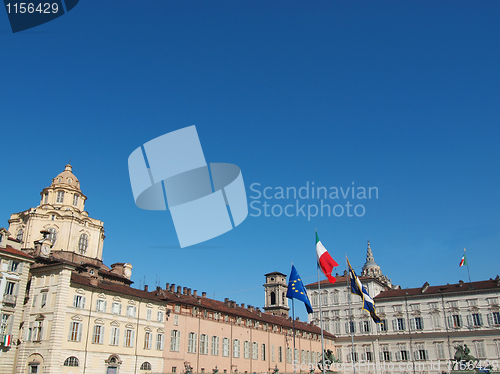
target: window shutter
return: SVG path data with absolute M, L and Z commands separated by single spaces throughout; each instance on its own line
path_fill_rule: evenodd
M 489 326 L 493 326 L 494 322 L 493 324 L 493 315 L 490 313 L 488 313 L 487 318 Z
M 447 316 L 448 323 L 448 327 L 451 328 L 453 328 L 454 327 L 453 322 L 452 316 Z
M 78 327 L 77 333 L 78 331 L 77 336 L 77 341 L 79 342 L 81 341 L 82 325 L 83 324 L 77 323 L 77 329 Z
M 68 340 L 71 340 L 72 332 L 72 331 L 74 327 L 74 322 L 71 322 L 70 325 L 69 333 L 68 338 Z M 34 330 L 36 327 L 37 326 L 34 326 Z
M 363 327 L 363 321 L 360 321 L 359 324 L 359 330 L 360 332 L 364 332 Z
M 103 312 L 107 312 L 107 302 L 105 299 L 104 304 L 104 308 Z
M 366 353 L 362 353 L 361 355 L 361 359 L 362 361 L 366 361 Z
M 473 320 L 471 315 L 470 314 L 466 316 L 467 324 L 468 328 L 469 327 L 473 325 L 472 320 Z
M 459 322 L 461 328 L 463 325 L 462 317 L 463 316 L 459 315 Z
M 122 305 L 120 304 L 118 304 L 118 314 L 121 314 Z
M 23 264 L 21 261 L 18 266 L 18 270 L 16 270 L 20 273 L 22 273 L 23 269 Z
M 73 307 L 76 307 L 77 305 L 77 295 L 74 295 L 73 303 Z
M 8 263 L 8 270 L 10 271 L 12 268 L 13 260 L 9 260 Z
M 414 350 L 416 351 L 413 351 L 414 359 L 418 361 L 419 359 L 420 361 L 420 358 L 418 350 Z
M 393 319 L 392 322 L 393 327 L 393 331 L 397 331 L 397 320 Z
M 425 360 L 428 360 L 429 359 L 429 355 L 428 350 L 425 350 Z
M 81 308 L 84 309 L 85 307 L 85 299 L 87 298 L 83 297 L 82 298 L 82 303 Z
M 424 319 L 422 316 L 420 319 L 420 326 L 423 331 L 424 328 Z
M 416 322 L 414 317 L 411 317 L 410 321 L 410 325 L 412 330 L 416 330 Z
M 20 285 L 18 281 L 15 285 L 13 294 L 16 296 L 19 294 L 19 287 Z
M 480 313 L 478 314 L 479 318 L 479 322 L 480 326 L 483 326 L 483 321 L 482 314 Z
M 347 321 L 345 324 L 345 328 L 346 334 L 350 334 L 349 324 Z
M 132 347 L 134 346 L 135 336 L 135 332 L 133 329 L 131 332 L 131 342 L 130 346 Z
M 403 325 L 403 330 L 406 330 L 407 326 L 406 328 L 406 319 L 404 318 L 402 319 Z
M 395 357 L 396 361 L 401 361 L 401 353 L 400 351 L 396 351 L 395 353 Z

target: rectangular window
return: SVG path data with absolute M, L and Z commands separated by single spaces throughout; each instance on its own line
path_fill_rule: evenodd
M 500 325 L 500 312 L 493 312 L 491 315 L 491 321 L 493 325 Z
M 428 359 L 428 355 L 423 344 L 417 344 L 416 348 L 416 360 L 420 360 L 421 361 L 426 360 Z
M 135 317 L 136 315 L 136 306 L 128 305 L 127 308 L 127 316 L 130 317 Z
M 134 343 L 134 339 L 135 331 L 130 329 L 126 329 L 124 339 L 124 346 L 127 347 L 133 347 Z
M 42 292 L 41 295 L 41 306 L 39 307 L 44 308 L 46 306 L 47 300 L 47 292 Z
M 436 342 L 436 355 L 437 359 L 445 359 L 445 353 L 444 342 Z
M 216 356 L 220 355 L 219 354 L 219 337 L 217 336 L 212 336 L 211 341 L 211 355 Z
M 245 359 L 249 359 L 250 357 L 250 343 L 249 341 L 245 341 L 244 344 L 244 357 Z
M 41 341 L 43 336 L 42 321 L 35 321 L 33 325 L 33 341 Z M 78 338 L 81 337 L 81 331 L 80 334 L 78 333 L 75 335 L 77 339 Z M 78 331 L 80 331 L 81 324 L 79 328 L 78 326 Z M 70 333 L 71 335 L 71 331 L 70 329 Z M 72 327 L 71 325 L 70 328 Z
M 476 349 L 476 357 L 479 358 L 485 358 L 486 356 L 484 341 L 476 341 L 474 342 Z
M 266 359 L 266 346 L 265 344 L 261 344 L 261 357 L 262 361 L 265 361 Z
M 274 345 L 271 345 L 271 361 L 274 362 L 275 362 L 275 358 Z
M 452 314 L 452 323 L 451 327 L 458 328 L 462 327 L 462 320 L 460 315 L 458 315 L 454 314 L 453 316 Z
M 257 342 L 253 342 L 252 345 L 252 358 L 253 360 L 257 360 L 258 358 L 258 344 Z
M 93 344 L 103 344 L 104 326 L 100 325 L 94 325 L 92 341 Z
M 120 315 L 121 313 L 121 303 L 113 302 L 112 305 L 111 313 L 113 314 Z
M 144 345 L 144 349 L 151 349 L 152 347 L 152 333 L 150 332 L 145 332 Z
M 57 194 L 56 203 L 63 203 L 64 197 L 64 191 L 58 191 Z
M 474 327 L 479 327 L 483 325 L 482 318 L 481 314 L 477 313 L 473 313 L 475 314 L 472 314 L 472 322 Z
M 115 327 L 111 327 L 110 344 L 110 345 L 117 346 L 119 343 L 119 338 L 120 332 L 119 328 Z
M 402 331 L 405 330 L 405 322 L 404 318 L 397 318 L 397 329 L 398 331 Z
M 179 322 L 179 317 L 178 315 L 174 315 L 174 325 L 177 326 L 178 326 Z
M 387 321 L 386 319 L 382 319 L 380 324 L 378 324 L 380 331 L 388 331 L 387 328 Z
M 287 363 L 292 363 L 292 359 L 291 348 L 286 348 L 286 359 Z
M 438 303 L 436 302 L 430 302 L 429 304 L 429 308 L 432 310 L 434 310 L 438 309 Z
M 240 356 L 240 343 L 238 339 L 234 339 L 233 342 L 233 357 L 235 358 L 239 358 Z
M 149 322 L 151 320 L 152 316 L 152 309 L 148 308 L 147 311 L 146 318 Z
M 81 323 L 77 322 L 71 322 L 70 324 L 69 339 L 67 340 L 71 341 L 80 342 L 81 340 Z
M 435 313 L 433 314 L 432 315 L 432 319 L 433 327 L 436 328 L 441 328 L 441 322 L 440 315 L 436 313 Z
M 15 295 L 16 285 L 16 283 L 8 281 L 6 282 L 6 286 L 4 294 L 7 295 Z
M 278 360 L 279 362 L 283 362 L 283 351 L 281 346 L 279 346 L 278 349 Z
M 163 311 L 158 311 L 157 314 L 157 322 L 163 323 L 164 321 L 164 315 Z
M 222 345 L 222 356 L 227 357 L 229 356 L 229 339 L 227 338 L 223 338 Z
M 201 334 L 200 337 L 200 354 L 204 355 L 208 355 L 208 345 L 209 347 L 208 335 L 204 334 Z
M 171 330 L 171 334 L 170 351 L 175 352 L 179 352 L 180 350 L 180 331 L 176 330 Z
M 363 332 L 368 333 L 370 332 L 370 321 L 366 320 L 364 321 L 362 321 L 362 326 Z
M 423 321 L 422 317 L 415 317 L 415 329 L 418 330 L 423 330 Z
M 78 308 L 85 308 L 85 297 L 79 295 L 75 295 L 74 298 L 73 303 L 73 307 Z
M 106 300 L 105 300 L 100 299 L 96 300 L 96 310 L 97 312 L 101 312 L 105 313 L 106 311 L 106 304 L 107 304 Z
M 164 334 L 158 333 L 156 337 L 156 350 L 163 350 L 164 344 Z
M 73 196 L 73 205 L 76 206 L 78 205 L 78 196 L 79 195 L 75 194 Z
M 197 334 L 193 332 L 190 332 L 188 335 L 188 353 L 196 353 L 197 349 Z
M 10 260 L 8 264 L 8 271 L 15 272 L 21 272 L 20 267 L 21 269 L 20 262 L 12 260 Z
M 388 346 L 385 345 L 381 347 L 382 349 L 381 356 L 381 360 L 384 361 L 391 361 L 391 353 Z
M 36 307 L 37 297 L 37 295 L 34 295 L 33 300 L 32 307 Z

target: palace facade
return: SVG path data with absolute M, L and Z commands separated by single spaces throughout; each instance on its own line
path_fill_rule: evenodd
M 171 284 L 151 290 L 133 288 L 131 263 L 115 263 L 108 267 L 102 261 L 104 234 L 104 222 L 90 217 L 85 210 L 86 197 L 82 192 L 70 165 L 66 165 L 65 170 L 54 178 L 50 186 L 43 189 L 39 206 L 11 215 L 8 230 L 0 228 L 0 322 L 0 373 L 59 374 L 77 374 L 186 373 L 215 373 L 292 372 L 294 357 L 305 372 L 315 365 L 321 353 L 321 330 L 312 324 L 292 320 L 288 316 L 287 300 L 282 292 L 286 289 L 286 275 L 276 272 L 266 274 L 264 310 L 229 300 L 217 301 L 206 297 L 206 293 Z M 334 335 L 325 333 L 326 348 L 332 348 Z M 296 330 L 294 350 L 293 325 Z
M 336 335 L 334 355 L 344 363 L 357 363 L 360 371 L 383 374 L 390 372 L 421 374 L 449 372 L 450 359 L 455 355 L 455 346 L 467 344 L 471 354 L 487 365 L 488 361 L 494 367 L 500 363 L 500 315 L 499 311 L 500 281 L 498 274 L 495 279 L 469 283 L 461 281 L 455 284 L 432 286 L 425 282 L 422 287 L 407 289 L 392 285 L 391 281 L 384 275 L 374 259 L 372 250 L 368 241 L 367 259 L 359 278 L 374 300 L 377 313 L 382 320 L 382 324 L 375 324 L 369 314 L 361 308 L 362 304 L 360 297 L 349 293 L 347 273 L 337 277 L 337 281 L 334 285 L 322 280 L 318 289 L 318 283 L 312 283 L 306 286 L 310 295 L 314 313 L 309 315 L 311 323 L 320 326 L 320 304 L 324 329 Z M 351 308 L 349 308 L 349 296 L 351 300 Z M 354 342 L 354 351 L 351 335 L 351 331 Z

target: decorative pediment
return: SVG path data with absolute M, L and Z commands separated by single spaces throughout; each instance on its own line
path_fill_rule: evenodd
M 42 314 L 39 314 L 35 319 L 35 321 L 43 321 L 45 318 L 46 317 Z
M 136 305 L 136 302 L 134 300 L 130 300 L 129 299 L 128 304 L 132 305 Z
M 157 331 L 159 333 L 164 333 L 164 329 L 162 328 L 158 328 Z
M 76 290 L 75 293 L 80 294 L 85 294 L 85 290 L 81 288 L 80 288 Z
M 76 315 L 71 318 L 73 321 L 79 321 L 79 322 L 83 321 L 83 319 L 80 315 Z
M 153 306 L 153 304 L 151 303 L 147 303 L 146 306 L 148 308 L 152 308 Z
M 164 311 L 165 309 L 165 307 L 163 306 L 159 306 L 159 310 Z
M 112 321 L 110 324 L 111 326 L 118 327 L 120 326 L 119 322 L 115 321 Z
M 101 292 L 98 296 L 99 299 L 106 299 L 106 295 L 102 293 Z
M 102 319 L 96 319 L 94 322 L 95 324 L 100 325 L 104 325 L 104 320 Z
M 113 299 L 114 301 L 121 302 L 121 298 L 117 296 L 114 296 Z
M 132 324 L 127 324 L 126 323 L 125 328 L 130 329 L 134 329 L 134 325 Z
M 144 331 L 145 330 L 147 332 L 152 332 L 152 329 L 149 327 L 145 327 Z

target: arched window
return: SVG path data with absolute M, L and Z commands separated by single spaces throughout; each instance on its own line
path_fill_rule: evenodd
M 79 366 L 79 362 L 78 358 L 74 356 L 71 356 L 67 358 L 64 363 L 64 366 L 77 367 Z
M 276 303 L 276 296 L 275 292 L 271 292 L 271 305 L 275 305 Z
M 22 241 L 24 232 L 22 228 L 18 230 L 16 238 L 17 240 Z
M 87 250 L 88 244 L 88 236 L 85 234 L 81 234 L 79 239 L 78 246 L 80 255 L 81 254 L 85 254 Z
M 49 233 L 48 239 L 51 240 L 52 244 L 53 245 L 54 245 L 57 239 L 57 234 L 56 229 L 52 228 L 50 228 L 46 231 L 49 231 L 50 235 Z
M 141 364 L 140 370 L 152 370 L 151 364 L 149 362 L 145 362 Z
M 78 196 L 79 198 L 78 194 L 74 194 L 73 197 L 73 205 L 76 206 L 78 205 Z

